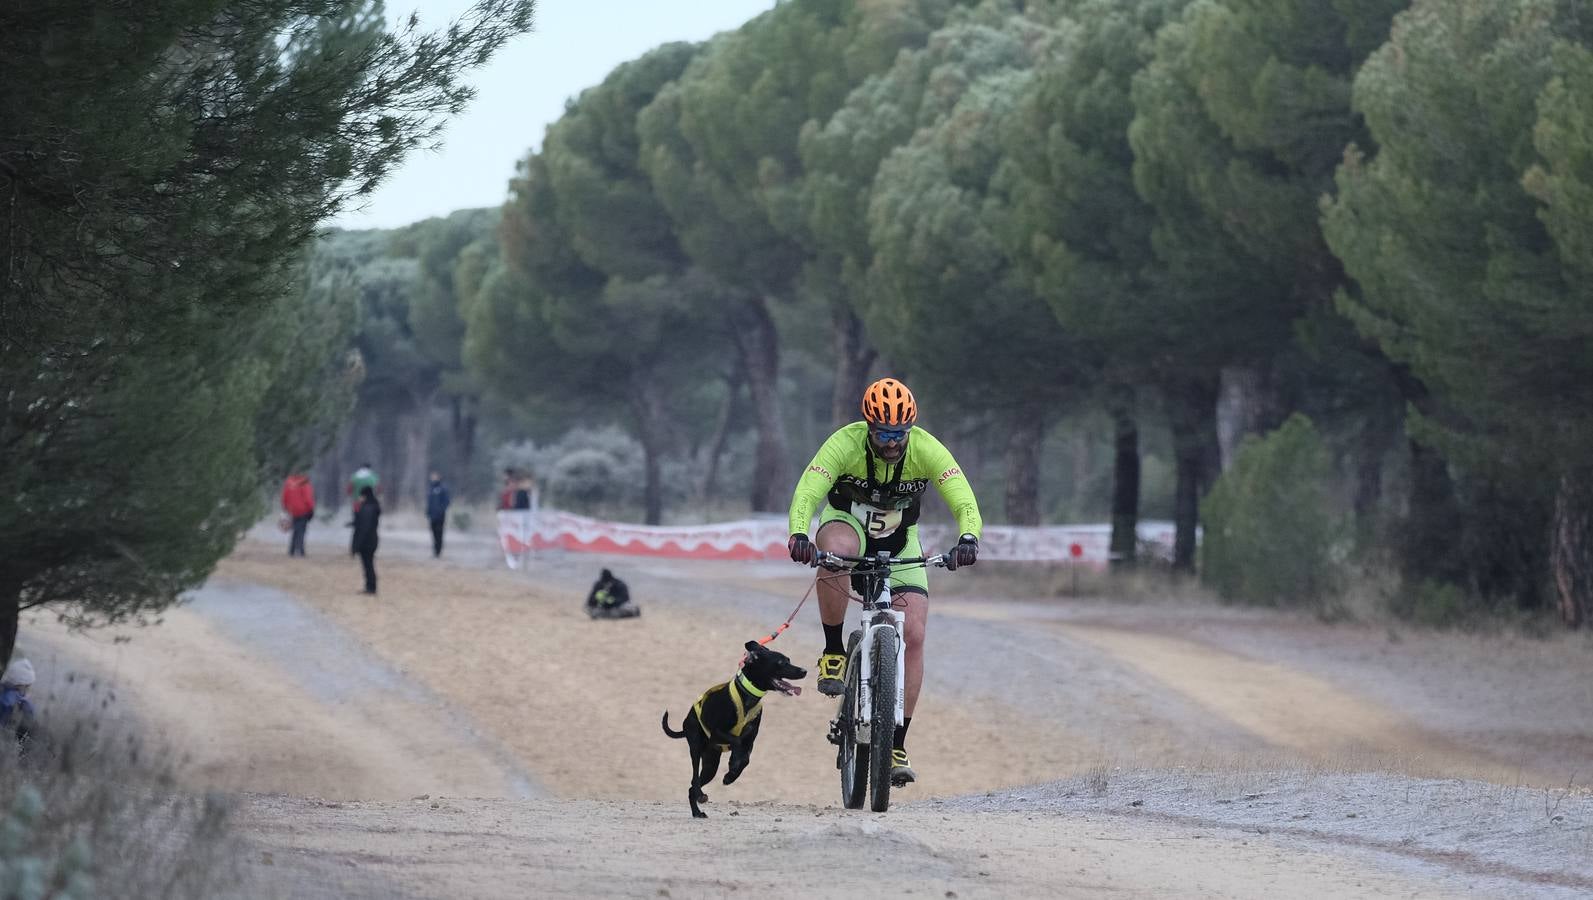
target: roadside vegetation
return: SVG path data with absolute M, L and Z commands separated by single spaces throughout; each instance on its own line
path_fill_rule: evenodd
M 67 685 L 70 696 L 49 697 L 50 715 L 22 744 L 7 738 L 0 747 L 0 860 L 0 896 L 12 900 L 82 900 L 110 896 L 142 900 L 189 898 L 195 900 L 233 894 L 240 882 L 239 853 L 230 818 L 231 802 L 220 794 L 195 795 L 178 786 L 178 760 L 166 749 L 114 724 L 103 714 L 115 698 L 98 685 L 76 680 Z

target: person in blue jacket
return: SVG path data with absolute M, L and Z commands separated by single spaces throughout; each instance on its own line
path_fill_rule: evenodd
M 440 557 L 443 547 L 447 511 L 451 501 L 450 492 L 442 480 L 439 472 L 431 471 L 429 479 L 426 508 L 426 514 L 432 532 L 434 558 Z

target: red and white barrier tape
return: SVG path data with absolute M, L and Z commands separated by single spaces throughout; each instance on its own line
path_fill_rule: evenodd
M 525 554 L 548 549 L 676 558 L 738 560 L 784 559 L 786 555 L 787 525 L 784 519 L 768 518 L 689 526 L 650 526 L 604 521 L 557 510 L 542 509 L 537 511 L 507 510 L 498 512 L 498 535 L 508 566 L 516 569 Z M 1111 525 L 1003 526 L 985 526 L 980 541 L 980 560 L 1067 562 L 1098 568 L 1108 563 Z M 1140 522 L 1138 530 L 1142 548 L 1170 558 L 1175 528 L 1169 521 Z M 952 527 L 928 524 L 920 526 L 920 542 L 927 553 L 949 548 L 957 537 Z

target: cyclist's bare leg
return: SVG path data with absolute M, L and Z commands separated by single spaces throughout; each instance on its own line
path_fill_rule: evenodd
M 923 679 L 924 661 L 924 641 L 927 624 L 928 596 L 915 590 L 901 590 L 893 593 L 894 605 L 905 606 L 904 635 L 905 646 L 904 699 L 904 716 L 913 716 Z
M 843 573 L 831 573 L 822 569 L 818 573 L 817 591 L 822 624 L 833 625 L 844 624 L 850 589 L 850 577 Z M 815 543 L 818 548 L 827 552 L 856 557 L 860 550 L 857 534 L 849 524 L 841 521 L 832 521 L 822 526 L 817 533 Z

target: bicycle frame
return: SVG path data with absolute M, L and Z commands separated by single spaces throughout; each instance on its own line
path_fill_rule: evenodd
M 901 726 L 904 722 L 905 676 L 901 677 L 905 670 L 905 639 L 903 633 L 905 612 L 893 608 L 887 577 L 882 577 L 880 587 L 873 601 L 865 603 L 861 628 L 863 635 L 854 651 L 857 657 L 854 661 L 859 666 L 859 689 L 855 708 L 860 711 L 872 709 L 872 682 L 874 654 L 869 652 L 878 629 L 893 628 L 897 631 L 896 650 L 896 679 L 894 705 L 894 725 Z M 861 742 L 870 741 L 872 728 L 871 716 L 856 715 L 853 720 L 857 727 L 857 739 Z
M 892 627 L 896 632 L 896 679 L 894 705 L 894 726 L 905 724 L 905 612 L 894 608 L 889 587 L 891 566 L 919 564 L 929 566 L 944 566 L 944 554 L 929 557 L 894 558 L 887 552 L 880 552 L 873 557 L 849 557 L 820 551 L 814 563 L 836 571 L 846 571 L 841 563 L 851 563 L 859 567 L 866 586 L 874 589 L 872 599 L 864 598 L 860 626 L 861 638 L 853 649 L 857 659 L 849 660 L 849 665 L 856 665 L 859 678 L 852 719 L 857 741 L 865 744 L 871 739 L 873 717 L 862 712 L 872 709 L 872 695 L 873 655 L 868 651 L 878 630 Z

